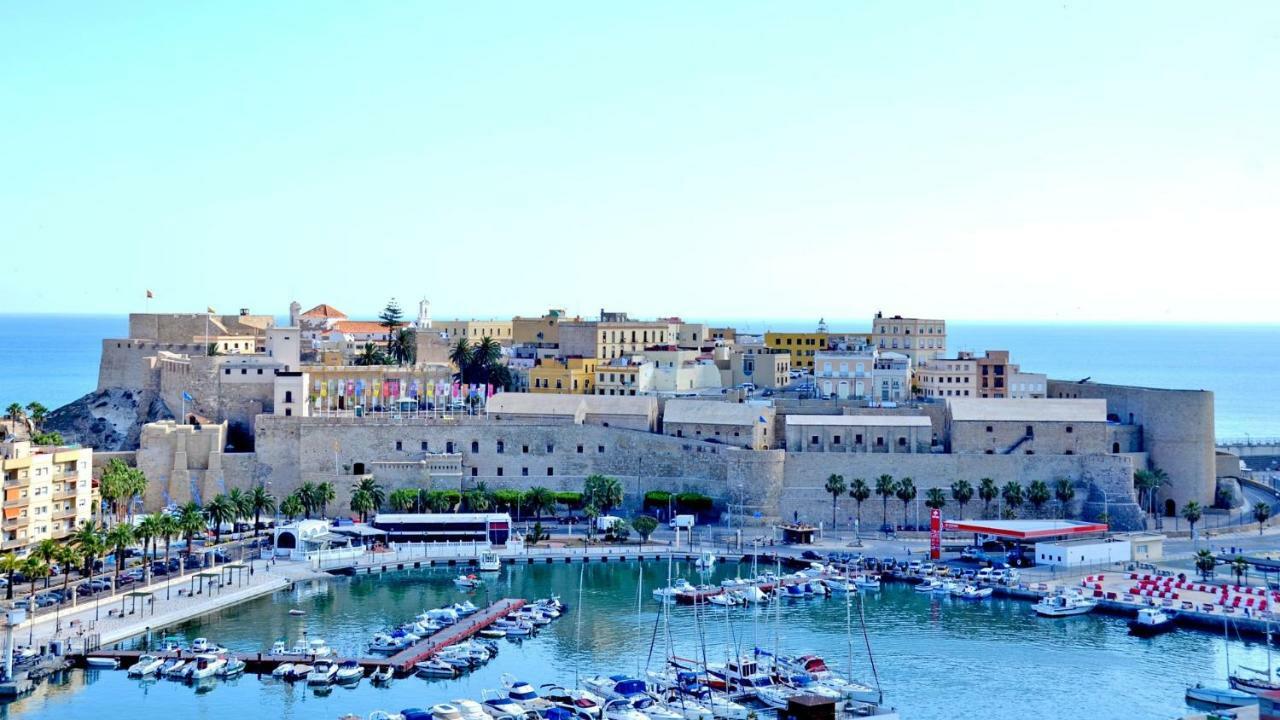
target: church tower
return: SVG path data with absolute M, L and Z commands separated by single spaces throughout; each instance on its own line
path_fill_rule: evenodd
M 432 324 L 430 310 L 430 302 L 424 298 L 418 302 L 418 314 L 416 327 L 420 329 L 430 329 Z

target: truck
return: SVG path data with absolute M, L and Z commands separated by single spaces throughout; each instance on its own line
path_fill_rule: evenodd
M 691 514 L 679 514 L 672 517 L 669 521 L 669 529 L 678 529 L 691 530 L 695 524 L 695 516 Z
M 622 518 L 615 516 L 603 515 L 597 517 L 595 521 L 595 528 L 597 532 L 607 532 L 615 526 L 624 522 Z

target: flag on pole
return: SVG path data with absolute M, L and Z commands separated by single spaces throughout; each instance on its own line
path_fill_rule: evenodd
M 207 306 L 207 313 L 210 314 L 216 314 L 216 310 L 211 306 Z
M 153 292 L 147 288 L 146 293 L 146 299 L 151 299 L 155 296 L 153 296 Z
M 187 402 L 194 402 L 193 398 L 188 392 L 184 391 L 182 393 L 182 398 Z

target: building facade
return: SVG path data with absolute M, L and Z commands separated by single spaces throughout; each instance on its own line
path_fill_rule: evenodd
M 911 358 L 913 364 L 917 365 L 946 356 L 946 321 L 939 319 L 907 318 L 896 315 L 888 318 L 878 311 L 872 322 L 872 343 L 878 350 L 900 352 Z
M 60 540 L 70 535 L 79 524 L 93 518 L 97 503 L 92 477 L 93 450 L 85 448 L 34 445 L 28 441 L 11 440 L 0 443 L 0 472 L 4 489 L 2 543 L 0 549 L 20 555 L 28 553 L 34 545 L 45 539 Z
M 790 364 L 793 369 L 811 370 L 814 366 L 815 357 L 818 352 L 826 350 L 828 346 L 828 333 L 823 331 L 805 333 L 765 332 L 764 343 L 768 348 L 789 353 L 790 357 Z
M 529 392 L 538 393 L 594 394 L 595 390 L 596 371 L 597 363 L 596 358 L 571 357 L 561 360 L 550 358 L 542 358 L 529 372 Z

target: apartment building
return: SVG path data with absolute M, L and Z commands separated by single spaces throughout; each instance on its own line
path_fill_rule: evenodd
M 834 397 L 842 399 L 867 397 L 872 394 L 874 369 L 877 353 L 872 347 L 859 350 L 826 350 L 818 352 L 814 357 L 813 373 L 818 393 L 824 397 Z
M 551 358 L 543 358 L 528 372 L 530 392 L 541 393 L 594 394 L 597 362 L 595 358 L 570 357 L 562 360 Z
M 977 357 L 970 351 L 960 351 L 955 357 L 935 359 L 917 367 L 914 377 L 917 394 L 925 398 L 969 397 L 978 397 L 977 370 Z
M 899 315 L 887 317 L 878 311 L 873 319 L 871 339 L 874 346 L 881 351 L 901 352 L 909 357 L 915 366 L 946 356 L 946 330 L 945 321 L 940 319 L 906 318 Z
M 0 475 L 3 479 L 4 499 L 1 550 L 23 555 L 43 539 L 62 539 L 71 534 L 78 524 L 91 519 L 97 502 L 92 480 L 92 448 L 37 446 L 27 441 L 10 440 L 0 443 Z
M 512 322 L 512 344 L 517 345 L 527 345 L 540 348 L 558 347 L 559 341 L 559 325 L 561 321 L 568 319 L 566 310 L 559 308 L 552 308 L 540 317 L 513 317 Z M 579 322 L 582 318 L 573 318 Z
M 513 320 L 478 320 L 474 319 L 466 320 L 460 320 L 433 321 L 432 329 L 439 332 L 443 338 L 452 342 L 464 338 L 473 343 L 477 342 L 487 337 L 505 346 L 511 346 L 513 335 Z
M 601 361 L 611 360 L 643 352 L 648 347 L 655 345 L 667 345 L 675 338 L 669 324 L 664 321 L 633 321 L 625 318 L 625 313 L 607 313 L 611 317 L 622 316 L 620 320 L 581 321 L 581 320 L 559 322 L 559 341 L 561 355 L 565 357 L 577 356 L 594 357 Z
M 790 356 L 790 364 L 793 369 L 800 369 L 809 370 L 813 368 L 816 353 L 828 349 L 828 333 L 824 330 L 812 332 L 793 333 L 783 332 L 766 332 L 764 339 L 765 346 L 772 349 L 788 352 Z

